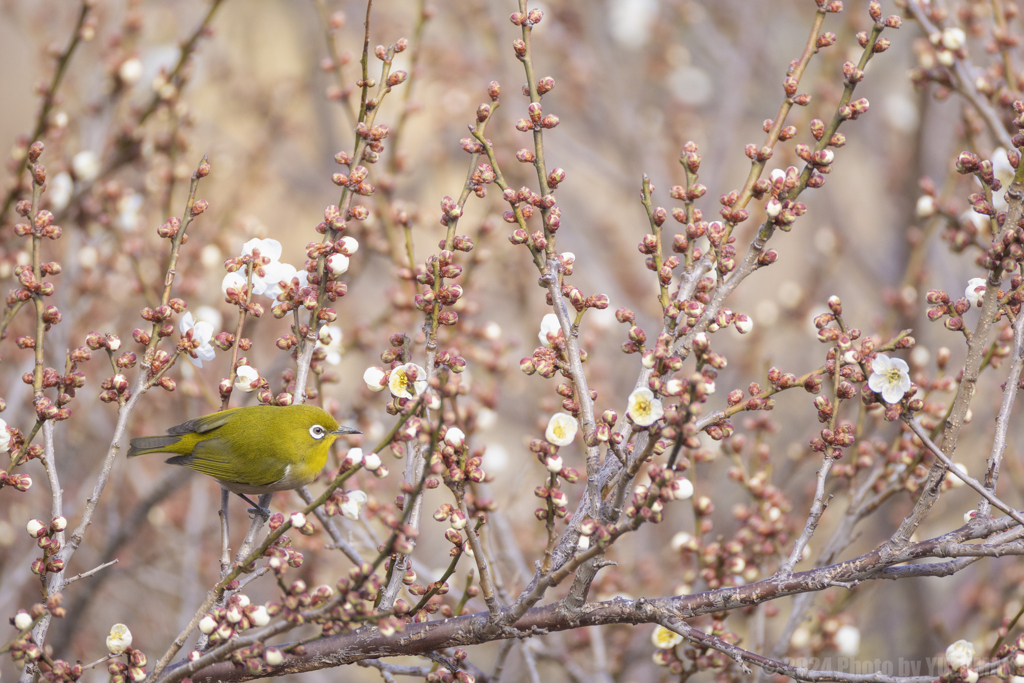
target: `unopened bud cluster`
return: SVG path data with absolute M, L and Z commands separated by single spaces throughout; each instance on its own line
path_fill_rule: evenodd
M 253 604 L 247 596 L 238 592 L 230 597 L 224 605 L 217 606 L 210 612 L 203 616 L 199 623 L 199 630 L 208 637 L 211 646 L 225 642 L 235 635 L 251 628 L 257 628 L 266 626 L 278 611 L 273 608 L 273 604 L 266 606 Z M 304 588 L 305 584 L 301 580 L 297 582 Z
M 56 402 L 45 396 L 40 395 L 33 401 L 37 420 L 65 420 L 72 414 L 69 405 L 76 395 L 76 391 L 84 386 L 86 381 L 84 373 L 78 368 L 78 364 L 89 360 L 91 355 L 87 347 L 79 347 L 68 354 L 69 362 L 63 374 L 53 367 L 44 367 L 41 374 L 40 389 L 55 389 L 57 395 Z M 35 340 L 30 337 L 19 337 L 16 342 L 20 348 L 34 348 Z M 27 373 L 21 377 L 24 384 L 34 385 L 36 378 L 35 373 Z
M 39 662 L 45 662 L 46 671 L 45 680 L 72 683 L 80 679 L 85 671 L 81 663 L 71 664 L 63 659 L 52 659 L 44 653 L 43 649 L 32 640 L 32 627 L 47 615 L 57 618 L 66 617 L 66 609 L 62 607 L 63 597 L 61 593 L 52 593 L 44 603 L 36 603 L 28 610 L 20 610 L 9 621 L 18 632 L 15 638 L 7 642 L 6 646 L 15 665 L 19 668 Z
M 35 559 L 31 566 L 32 572 L 41 576 L 46 574 L 59 572 L 64 569 L 65 561 L 57 555 L 62 548 L 63 532 L 67 525 L 67 521 L 64 517 L 60 516 L 52 519 L 49 525 L 37 519 L 31 519 L 27 524 L 26 529 L 30 536 L 36 540 L 38 546 L 43 552 L 43 557 Z
M 547 253 L 550 239 L 560 228 L 561 211 L 557 206 L 553 193 L 541 196 L 524 186 L 518 191 L 508 188 L 503 191 L 503 199 L 511 205 L 512 209 L 503 213 L 503 220 L 508 223 L 521 225 L 509 235 L 509 241 L 514 245 L 525 245 L 535 253 Z M 543 216 L 544 230 L 536 230 L 531 233 L 523 226 L 530 220 L 538 208 Z M 563 169 L 554 168 L 548 176 L 548 187 L 553 190 L 565 177 Z

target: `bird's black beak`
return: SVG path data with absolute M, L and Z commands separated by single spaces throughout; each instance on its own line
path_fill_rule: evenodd
M 341 426 L 337 429 L 329 433 L 339 436 L 354 434 L 362 434 L 362 432 L 352 427 Z

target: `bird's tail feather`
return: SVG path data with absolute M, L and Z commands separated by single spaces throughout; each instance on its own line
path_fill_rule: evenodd
M 129 450 L 127 454 L 128 458 L 151 453 L 170 452 L 166 449 L 172 447 L 180 441 L 181 436 L 153 436 L 149 437 L 139 437 L 131 440 Z

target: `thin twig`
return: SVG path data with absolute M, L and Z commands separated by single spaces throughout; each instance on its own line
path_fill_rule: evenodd
M 89 577 L 106 568 L 118 563 L 119 560 L 115 558 L 92 569 L 69 578 L 65 580 L 65 585 L 69 584 L 80 579 Z
M 955 465 L 951 459 L 928 437 L 927 433 L 916 419 L 905 419 L 906 423 L 922 442 L 945 466 L 949 471 L 973 489 L 993 506 L 1002 511 L 1024 527 L 1024 517 L 1019 513 L 1004 503 L 992 493 L 982 484 Z

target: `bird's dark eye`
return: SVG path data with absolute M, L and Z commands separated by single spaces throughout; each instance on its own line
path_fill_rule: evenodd
M 323 427 L 319 425 L 315 425 L 310 428 L 309 432 L 311 436 L 315 439 L 320 439 L 324 436 L 325 432 Z

